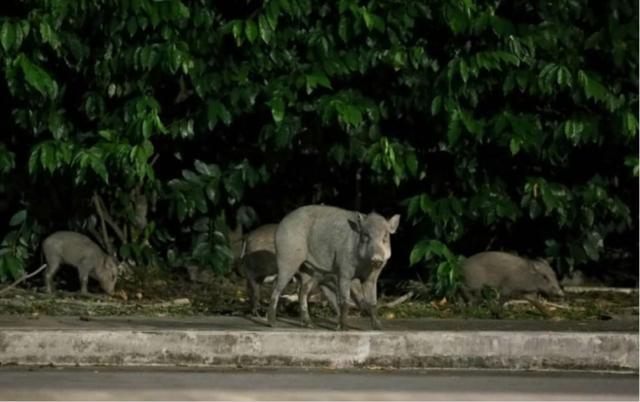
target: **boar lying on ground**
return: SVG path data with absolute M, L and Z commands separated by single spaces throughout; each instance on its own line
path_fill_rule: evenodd
M 376 213 L 366 215 L 356 212 L 328 206 L 311 205 L 298 208 L 284 217 L 278 226 L 275 239 L 278 276 L 271 297 L 268 315 L 269 324 L 274 326 L 276 318 L 277 304 L 281 293 L 293 276 L 300 272 L 302 265 L 312 273 L 313 282 L 321 282 L 326 275 L 333 276 L 337 282 L 337 300 L 339 308 L 337 329 L 347 329 L 348 302 L 352 280 L 357 279 L 363 284 L 363 308 L 370 315 L 372 326 L 376 329 L 380 329 L 381 325 L 377 317 L 376 307 L 377 299 L 376 289 L 378 276 L 391 255 L 390 235 L 397 230 L 400 216 L 396 215 L 388 221 Z M 306 298 L 312 286 L 301 289 L 301 313 L 303 321 L 308 320 L 306 309 Z
M 42 247 L 47 266 L 45 273 L 45 284 L 46 292 L 51 293 L 53 289 L 53 279 L 61 264 L 66 264 L 75 267 L 78 271 L 82 294 L 88 294 L 87 288 L 89 277 L 97 279 L 104 291 L 108 294 L 113 294 L 118 274 L 118 267 L 114 259 L 102 251 L 100 247 L 88 237 L 79 233 L 68 231 L 60 231 L 52 234 L 43 241 Z
M 477 301 L 483 288 L 489 287 L 497 289 L 500 295 L 499 303 L 501 307 L 504 301 L 517 297 L 521 297 L 527 300 L 546 315 L 547 313 L 543 306 L 536 299 L 538 293 L 548 296 L 556 296 L 560 297 L 565 296 L 554 272 L 547 262 L 543 259 L 531 260 L 503 252 L 488 251 L 476 254 L 466 259 L 462 265 L 463 284 L 461 288 L 463 296 L 467 302 Z
M 261 285 L 265 279 L 278 273 L 277 267 L 275 245 L 275 235 L 278 224 L 267 224 L 257 228 L 245 236 L 240 254 L 238 267 L 239 273 L 247 280 L 247 291 L 252 314 L 258 317 L 259 311 Z M 312 277 L 303 271 L 297 274 L 298 281 L 302 284 L 308 284 L 303 288 L 311 290 L 318 285 L 335 311 L 338 312 L 335 290 L 335 280 L 314 281 Z M 362 298 L 359 283 L 353 283 L 352 292 L 358 306 Z M 308 311 L 305 298 L 304 311 Z M 351 305 L 356 304 L 351 300 Z

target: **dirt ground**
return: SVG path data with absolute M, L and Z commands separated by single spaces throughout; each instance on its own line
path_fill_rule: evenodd
M 176 317 L 222 315 L 247 315 L 247 296 L 243 279 L 238 277 L 208 277 L 209 283 L 192 282 L 186 274 L 172 275 L 147 271 L 143 273 L 133 272 L 119 282 L 115 296 L 106 296 L 95 283 L 90 284 L 90 296 L 82 296 L 76 291 L 77 285 L 70 276 L 58 280 L 58 290 L 50 295 L 43 292 L 42 283 L 36 279 L 0 295 L 0 314 L 37 317 L 41 315 L 62 316 L 125 316 Z M 472 306 L 465 306 L 453 300 L 432 298 L 414 287 L 409 298 L 404 291 L 398 294 L 386 294 L 382 288 L 379 303 L 379 312 L 385 319 L 426 318 L 484 318 L 562 320 L 638 320 L 638 294 L 604 293 L 568 293 L 563 300 L 542 302 L 549 313 L 547 317 L 529 303 L 522 301 L 508 302 L 500 313 L 496 313 L 490 302 Z M 320 293 L 312 295 L 310 302 L 310 313 L 316 317 L 333 317 L 334 313 Z M 298 313 L 297 301 L 286 299 L 281 302 L 281 314 L 296 317 Z M 269 283 L 263 286 L 263 313 L 271 287 Z M 284 293 L 295 294 L 295 285 L 291 284 Z M 357 309 L 352 309 L 351 314 L 355 316 L 361 315 Z

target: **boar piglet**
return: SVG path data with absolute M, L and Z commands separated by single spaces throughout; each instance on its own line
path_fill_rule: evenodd
M 81 293 L 86 295 L 89 277 L 96 279 L 107 294 L 113 294 L 118 274 L 118 267 L 114 259 L 105 253 L 98 245 L 85 235 L 70 231 L 60 231 L 52 234 L 43 241 L 42 247 L 47 266 L 45 273 L 45 282 L 46 292 L 51 293 L 53 289 L 53 278 L 61 264 L 71 265 L 77 269 L 81 286 Z
M 522 297 L 530 302 L 542 312 L 548 314 L 544 308 L 536 299 L 537 293 L 549 297 L 562 297 L 564 294 L 552 269 L 546 261 L 542 259 L 531 260 L 503 252 L 489 251 L 476 254 L 466 259 L 463 263 L 461 269 L 463 278 L 462 293 L 467 302 L 477 301 L 483 288 L 488 287 L 494 288 L 500 292 L 500 307 L 505 300 Z
M 315 274 L 310 276 L 321 282 L 324 275 L 334 276 L 337 283 L 337 300 L 339 308 L 337 329 L 346 329 L 351 285 L 353 279 L 358 279 L 362 285 L 364 308 L 371 317 L 372 326 L 376 329 L 382 328 L 377 317 L 376 306 L 377 300 L 376 289 L 378 276 L 391 255 L 390 235 L 396 232 L 399 222 L 400 216 L 396 215 L 388 220 L 373 212 L 367 215 L 334 207 L 318 205 L 311 205 L 298 208 L 285 216 L 278 226 L 275 239 L 278 276 L 271 297 L 268 315 L 269 325 L 275 325 L 277 305 L 280 294 L 294 275 L 298 273 L 303 265 Z M 309 290 L 305 289 L 302 293 L 301 307 Z

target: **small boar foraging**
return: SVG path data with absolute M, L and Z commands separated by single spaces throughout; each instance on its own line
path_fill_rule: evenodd
M 247 288 L 252 314 L 257 316 L 260 299 L 260 290 L 261 284 L 266 277 L 277 274 L 277 269 L 275 251 L 275 234 L 278 224 L 268 224 L 259 227 L 248 234 L 246 236 L 243 242 L 238 269 L 241 275 L 245 277 L 247 282 Z
M 299 272 L 302 265 L 320 277 L 327 275 L 335 276 L 337 280 L 337 298 L 339 309 L 337 329 L 347 329 L 347 320 L 348 304 L 352 280 L 357 279 L 362 283 L 364 308 L 370 316 L 372 325 L 376 329 L 380 329 L 381 325 L 377 317 L 376 307 L 377 299 L 376 289 L 378 276 L 391 255 L 390 237 L 398 228 L 400 216 L 395 214 L 389 221 L 374 212 L 367 215 L 334 207 L 318 205 L 311 205 L 298 208 L 287 215 L 280 223 L 276 232 L 276 241 L 278 276 L 271 298 L 268 314 L 269 324 L 274 326 L 276 318 L 277 305 L 280 294 L 294 275 Z
M 47 265 L 45 273 L 45 285 L 47 293 L 51 293 L 53 289 L 53 279 L 61 264 L 73 265 L 78 271 L 82 294 L 87 294 L 88 280 L 90 276 L 98 280 L 103 290 L 108 294 L 113 294 L 118 274 L 118 267 L 114 259 L 102 251 L 100 247 L 88 237 L 79 233 L 68 231 L 60 231 L 52 234 L 43 241 L 42 246 Z
M 258 317 L 261 285 L 267 277 L 278 274 L 275 245 L 275 235 L 278 224 L 265 224 L 248 233 L 244 238 L 238 269 L 241 275 L 246 278 L 251 314 Z M 309 292 L 319 284 L 322 291 L 335 311 L 338 311 L 335 292 L 335 281 L 326 281 L 319 283 L 310 276 L 302 272 L 297 275 L 301 285 L 301 289 L 305 289 L 304 300 L 301 293 L 299 299 L 302 314 L 308 317 L 307 298 Z M 356 300 L 362 299 L 359 283 L 355 283 L 352 287 Z
M 476 254 L 466 259 L 463 263 L 461 268 L 464 281 L 462 288 L 462 293 L 467 302 L 477 300 L 481 291 L 484 287 L 496 288 L 500 293 L 500 307 L 505 300 L 517 297 L 524 297 L 544 314 L 548 313 L 536 299 L 538 293 L 548 296 L 555 296 L 562 297 L 564 294 L 557 280 L 555 273 L 544 259 L 531 260 L 503 252 L 488 251 Z

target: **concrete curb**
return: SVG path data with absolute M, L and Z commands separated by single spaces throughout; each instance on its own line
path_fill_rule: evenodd
M 531 370 L 543 369 L 576 370 L 638 371 L 638 334 L 631 332 L 467 331 L 369 331 L 339 332 L 322 330 L 314 331 L 256 331 L 162 330 L 94 329 L 88 330 L 0 328 L 0 365 L 33 365 L 80 366 L 104 365 L 113 366 L 170 366 L 209 367 L 213 366 L 357 368 L 362 367 L 405 368 L 473 368 Z

